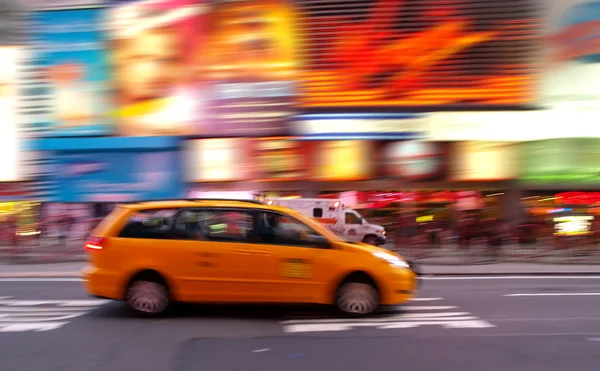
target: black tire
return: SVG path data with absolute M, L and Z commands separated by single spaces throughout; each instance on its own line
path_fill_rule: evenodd
M 380 304 L 380 299 L 378 291 L 374 284 L 367 279 L 362 278 L 351 278 L 344 281 L 339 287 L 336 292 L 335 299 L 335 307 L 337 312 L 343 316 L 358 317 L 362 317 L 367 316 L 376 312 Z
M 378 245 L 378 238 L 375 236 L 371 235 L 367 235 L 363 240 L 364 243 L 376 246 Z
M 134 314 L 146 317 L 157 317 L 165 314 L 171 306 L 171 296 L 166 282 L 159 276 L 155 274 L 142 274 L 133 278 L 128 285 L 126 290 L 125 301 Z

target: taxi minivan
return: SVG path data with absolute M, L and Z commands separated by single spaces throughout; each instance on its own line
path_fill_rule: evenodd
M 307 303 L 334 305 L 340 313 L 355 316 L 363 316 L 374 312 L 382 305 L 402 304 L 414 296 L 418 287 L 418 274 L 414 266 L 395 253 L 367 244 L 345 240 L 315 220 L 289 208 L 264 204 L 257 201 L 203 200 L 196 199 L 141 202 L 119 205 L 102 221 L 85 242 L 88 264 L 82 271 L 85 287 L 92 296 L 124 301 L 136 313 L 155 316 L 165 313 L 172 302 L 237 303 Z

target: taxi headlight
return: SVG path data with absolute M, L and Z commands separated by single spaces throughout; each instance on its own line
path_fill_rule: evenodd
M 383 260 L 384 260 L 394 267 L 399 268 L 410 268 L 409 264 L 398 257 L 394 255 L 388 253 L 382 252 L 374 252 L 373 255 Z

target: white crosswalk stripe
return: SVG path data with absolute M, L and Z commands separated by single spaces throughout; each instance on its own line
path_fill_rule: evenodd
M 384 315 L 358 319 L 336 318 L 291 319 L 280 321 L 283 331 L 288 333 L 343 331 L 349 331 L 357 328 L 398 329 L 413 328 L 423 326 L 440 326 L 446 329 L 470 328 L 470 329 L 495 327 L 494 325 L 481 319 L 469 312 L 460 309 L 456 306 L 419 306 L 407 304 L 393 313 Z M 416 298 L 421 300 L 412 299 L 414 301 L 431 301 L 444 300 L 441 298 Z
M 108 302 L 107 300 L 20 300 L 9 297 L 0 297 L 0 333 L 34 331 L 48 331 L 57 329 L 67 324 L 74 318 L 79 317 Z

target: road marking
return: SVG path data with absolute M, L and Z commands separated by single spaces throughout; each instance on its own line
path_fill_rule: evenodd
M 515 294 L 506 294 L 502 296 L 509 297 L 524 297 L 545 296 L 600 296 L 600 293 L 519 293 Z
M 595 341 L 593 342 L 597 341 L 600 341 L 600 337 L 596 337 L 592 338 L 587 338 L 588 341 Z
M 391 329 L 414 328 L 426 325 L 434 325 L 441 326 L 448 329 L 469 328 L 489 328 L 496 327 L 488 322 L 476 319 L 476 317 L 470 317 L 466 320 L 456 321 L 406 321 L 387 323 L 314 323 L 299 325 L 292 325 L 283 327 L 286 333 L 310 332 L 348 331 L 358 327 L 372 327 L 378 329 Z
M 447 311 L 458 308 L 455 306 L 407 306 L 400 308 L 398 313 L 382 316 L 352 319 L 332 318 L 300 319 L 293 319 L 280 321 L 283 331 L 287 333 L 317 332 L 340 331 L 347 331 L 359 328 L 390 329 L 398 329 L 413 328 L 423 326 L 440 326 L 446 329 L 471 328 L 471 329 L 496 327 L 494 325 L 481 319 L 466 311 Z M 442 300 L 442 298 L 433 298 L 437 300 Z M 405 309 L 409 313 L 402 313 Z
M 111 301 L 109 300 L 98 299 L 96 300 L 0 300 L 0 305 L 11 306 L 27 306 L 50 305 L 57 305 L 63 307 L 75 307 L 82 306 L 82 307 L 103 305 Z
M 437 301 L 442 300 L 442 298 L 413 298 L 409 301 Z
M 0 332 L 16 332 L 35 331 L 37 332 L 54 330 L 59 328 L 67 324 L 68 322 L 41 323 L 36 323 L 33 322 L 29 323 L 24 323 L 4 325 L 0 325 Z
M 69 320 L 82 316 L 97 307 L 106 304 L 109 300 L 14 300 L 0 299 L 0 332 L 48 331 L 57 329 L 69 323 Z
M 283 324 L 296 324 L 309 322 L 314 323 L 379 323 L 388 322 L 396 320 L 423 319 L 428 319 L 448 317 L 465 318 L 463 317 L 472 315 L 468 312 L 453 312 L 449 313 L 412 313 L 389 316 L 382 317 L 358 318 L 352 319 L 332 318 L 310 319 L 311 320 L 303 319 L 286 320 L 279 322 Z
M 414 311 L 421 310 L 442 310 L 455 309 L 458 307 L 454 306 L 406 306 L 401 308 L 400 310 Z
M 50 277 L 44 278 L 46 277 L 42 277 L 40 278 L 0 278 L 0 282 L 43 282 L 41 283 L 48 282 L 82 282 L 86 280 L 84 280 L 80 278 L 62 278 Z
M 424 276 L 420 278 L 427 280 L 500 280 L 523 279 L 587 279 L 600 279 L 600 276 L 579 275 L 575 274 L 573 275 L 558 276 L 550 275 L 541 275 L 529 276 L 525 275 L 521 276 Z
M 271 350 L 271 348 L 266 348 L 262 349 L 258 349 L 251 352 L 253 353 L 257 353 L 266 352 Z
M 13 298 L 13 296 L 0 296 L 0 300 L 8 299 Z

